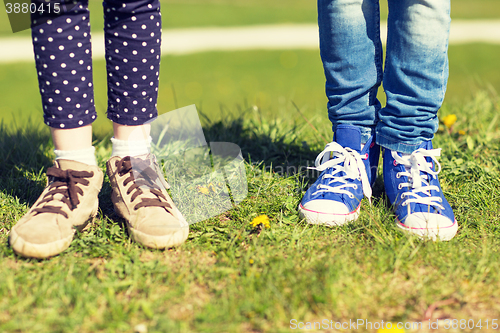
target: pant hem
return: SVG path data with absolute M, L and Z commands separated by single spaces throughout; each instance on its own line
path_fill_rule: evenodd
M 386 149 L 393 150 L 394 150 L 400 153 L 410 154 L 417 150 L 421 144 L 424 140 L 422 140 L 418 142 L 407 143 L 395 141 L 377 133 L 376 136 L 376 143 L 380 146 Z

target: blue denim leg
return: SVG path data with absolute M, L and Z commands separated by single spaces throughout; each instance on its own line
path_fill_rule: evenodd
M 366 142 L 372 135 L 377 121 L 377 114 L 382 106 L 376 97 L 378 88 L 382 80 L 382 48 L 380 38 L 379 0 L 318 0 L 318 17 L 320 41 L 320 52 L 326 78 L 326 93 L 328 100 L 328 112 L 334 132 L 338 124 L 346 124 L 359 126 L 362 136 L 362 143 Z
M 387 96 L 387 105 L 379 112 L 379 122 L 376 128 L 376 139 L 378 144 L 386 148 L 404 153 L 413 153 L 422 142 L 431 140 L 438 127 L 437 112 L 441 105 L 444 98 L 448 76 L 448 57 L 447 53 L 450 22 L 450 0 L 389 0 L 387 55 L 386 60 L 383 85 Z

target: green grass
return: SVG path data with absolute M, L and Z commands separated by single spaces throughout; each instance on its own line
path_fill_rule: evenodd
M 204 131 L 209 141 L 227 141 L 237 143 L 242 149 L 246 162 L 249 195 L 240 205 L 225 214 L 191 226 L 190 238 L 184 245 L 165 251 L 149 250 L 131 242 L 111 206 L 109 184 L 106 179 L 100 198 L 99 218 L 89 231 L 77 236 L 67 252 L 48 260 L 27 260 L 15 256 L 7 243 L 7 232 L 36 199 L 45 184 L 44 169 L 50 165 L 53 157 L 47 129 L 29 123 L 22 129 L 0 129 L 0 173 L 0 240 L 0 330 L 6 332 L 131 332 L 137 324 L 144 323 L 150 332 L 289 332 L 291 319 L 302 321 L 365 319 L 373 321 L 422 321 L 427 308 L 438 301 L 450 300 L 448 305 L 437 307 L 432 318 L 485 319 L 498 318 L 500 297 L 499 213 L 500 203 L 500 132 L 499 124 L 500 98 L 490 93 L 480 92 L 467 104 L 457 107 L 444 106 L 442 114 L 459 113 L 459 119 L 452 129 L 440 131 L 433 142 L 443 149 L 441 183 L 460 224 L 459 234 L 451 242 L 424 242 L 396 231 L 380 177 L 375 185 L 373 206 L 364 201 L 360 220 L 345 227 L 329 228 L 307 225 L 298 217 L 296 208 L 310 178 L 306 175 L 284 175 L 279 167 L 307 165 L 322 148 L 323 142 L 309 126 L 278 115 L 272 118 L 257 114 L 204 123 Z M 96 143 L 99 163 L 102 168 L 111 152 L 108 139 L 100 139 Z M 258 214 L 267 214 L 271 221 L 271 229 L 253 230 L 248 223 Z M 312 123 L 320 129 L 324 121 L 312 119 Z
M 272 1 L 258 0 L 247 1 L 243 0 L 162 0 L 163 28 L 218 26 L 232 26 L 262 24 L 291 23 L 315 23 L 317 19 L 316 1 L 304 0 L 276 0 Z M 452 0 L 452 19 L 500 19 L 500 3 L 496 0 Z M 103 30 L 103 20 L 102 1 L 96 0 L 89 0 L 89 6 L 92 31 L 98 32 Z M 13 36 L 9 24 L 7 14 L 2 10 L 0 14 L 0 36 L 5 37 Z M 381 17 L 384 21 L 387 17 L 387 1 L 381 1 Z M 16 36 L 29 36 L 29 31 L 25 31 L 14 34 Z
M 131 241 L 112 208 L 109 181 L 105 181 L 100 197 L 100 215 L 88 232 L 77 235 L 69 250 L 49 260 L 27 260 L 15 256 L 7 242 L 8 231 L 36 200 L 45 185 L 45 170 L 52 164 L 53 154 L 48 129 L 40 123 L 41 110 L 34 66 L 30 64 L 0 65 L 0 88 L 2 92 L 0 142 L 0 332 L 132 332 L 137 324 L 145 324 L 150 332 L 290 332 L 290 319 L 305 321 L 364 319 L 375 321 L 422 321 L 429 306 L 444 300 L 449 302 L 432 312 L 432 320 L 450 318 L 482 320 L 499 318 L 500 248 L 500 140 L 499 115 L 500 67 L 496 64 L 500 46 L 472 44 L 450 47 L 450 79 L 445 104 L 438 115 L 457 114 L 458 120 L 450 131 L 441 128 L 433 143 L 442 149 L 440 181 L 460 224 L 459 234 L 448 243 L 425 242 L 399 233 L 395 228 L 381 177 L 376 182 L 372 206 L 365 200 L 359 221 L 341 228 L 327 228 L 308 225 L 298 217 L 296 208 L 308 183 L 314 180 L 314 173 L 295 175 L 283 171 L 311 165 L 324 144 L 321 137 L 331 137 L 331 129 L 325 112 L 324 79 L 318 53 L 314 51 L 278 51 L 220 52 L 164 57 L 162 61 L 159 107 L 161 113 L 193 103 L 208 116 L 203 125 L 207 140 L 234 142 L 242 148 L 247 174 L 249 195 L 238 207 L 222 215 L 192 226 L 188 242 L 176 248 L 163 251 L 145 249 Z M 109 159 L 111 127 L 104 114 L 106 104 L 104 63 L 98 60 L 95 64 L 96 104 L 99 114 L 94 138 L 100 167 Z M 239 13 L 252 13 L 253 3 L 221 0 L 210 5 L 216 8 L 243 8 Z M 253 230 L 248 223 L 259 214 L 268 214 L 271 222 L 271 229 Z M 306 125 L 291 103 L 296 104 L 319 132 Z M 254 4 L 266 9 L 285 2 L 259 1 Z M 234 17 L 216 18 L 232 26 Z M 186 7 L 188 3 L 177 1 L 170 6 Z M 454 0 L 454 8 L 466 2 Z

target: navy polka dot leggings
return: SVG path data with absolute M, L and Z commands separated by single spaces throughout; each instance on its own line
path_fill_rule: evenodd
M 108 103 L 107 116 L 111 121 L 124 125 L 141 125 L 157 116 L 157 102 L 161 38 L 161 17 L 159 0 L 138 0 L 130 1 L 104 0 L 105 50 L 108 90 Z M 48 16 L 32 14 L 32 36 L 45 122 L 49 127 L 71 129 L 91 124 L 96 118 L 93 89 L 91 43 L 88 0 L 81 0 L 77 2 L 66 2 L 72 8 L 63 14 Z

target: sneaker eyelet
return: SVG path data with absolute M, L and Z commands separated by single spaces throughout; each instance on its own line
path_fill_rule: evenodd
M 398 180 L 401 176 L 399 172 L 396 174 L 396 178 L 398 178 Z
M 394 167 L 395 166 L 399 165 L 398 164 L 395 159 L 393 162 Z
M 347 195 L 350 197 L 348 198 L 354 199 L 354 195 L 352 194 Z
M 358 187 L 357 184 L 354 184 L 353 187 L 355 189 L 359 188 Z
M 398 184 L 398 189 L 401 190 L 402 188 L 402 184 Z

